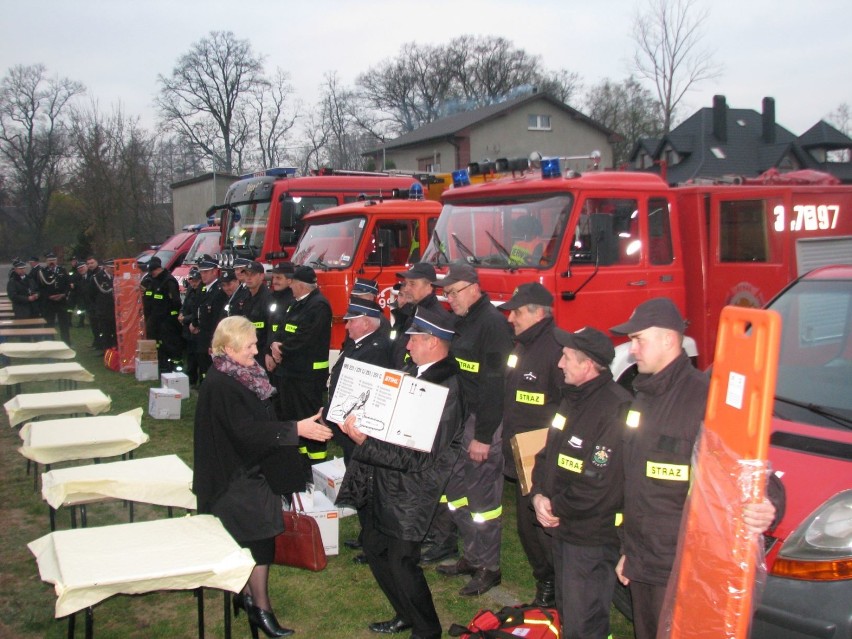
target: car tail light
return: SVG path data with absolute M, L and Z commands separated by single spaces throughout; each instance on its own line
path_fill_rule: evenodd
M 771 570 L 772 575 L 794 579 L 821 581 L 832 581 L 852 579 L 852 490 L 845 490 L 832 497 L 813 512 L 787 539 L 780 550 Z

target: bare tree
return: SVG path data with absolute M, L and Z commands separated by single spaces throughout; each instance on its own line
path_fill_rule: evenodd
M 586 95 L 584 108 L 587 115 L 617 133 L 621 139 L 613 142 L 614 162 L 616 166 L 628 160 L 630 151 L 637 140 L 643 137 L 655 137 L 661 135 L 663 126 L 662 110 L 660 105 L 649 91 L 640 85 L 638 81 L 631 76 L 619 84 L 606 79 L 589 89 Z
M 698 0 L 648 0 L 645 13 L 636 16 L 633 27 L 633 38 L 636 45 L 633 60 L 635 69 L 639 76 L 653 82 L 658 99 L 663 109 L 663 132 L 668 133 L 672 126 L 675 111 L 686 93 L 700 82 L 717 77 L 721 74 L 722 68 L 713 61 L 713 53 L 710 49 L 702 47 L 704 25 L 709 12 L 699 7 Z
M 852 111 L 849 104 L 844 102 L 828 115 L 828 121 L 836 127 L 840 131 L 848 136 L 852 133 Z M 852 149 L 837 149 L 828 153 L 828 157 L 831 161 L 840 162 L 849 162 L 852 157 Z
M 189 52 L 181 56 L 169 77 L 159 76 L 160 92 L 156 102 L 164 124 L 202 152 L 213 163 L 213 168 L 231 172 L 241 167 L 233 159 L 244 153 L 247 142 L 251 139 L 249 123 L 250 119 L 245 110 L 247 101 L 251 99 L 251 93 L 264 83 L 262 58 L 255 55 L 248 40 L 238 40 L 232 32 L 212 31 L 208 36 L 193 44 Z
M 85 91 L 81 83 L 65 78 L 47 78 L 45 66 L 39 64 L 29 66 L 19 65 L 11 68 L 0 84 L 0 157 L 8 167 L 9 189 L 11 197 L 20 211 L 33 249 L 41 250 L 52 197 L 60 187 L 63 179 L 62 165 L 67 156 L 66 118 L 70 101 Z
M 296 126 L 298 106 L 290 107 L 288 103 L 294 90 L 289 83 L 289 75 L 279 68 L 271 81 L 259 84 L 252 92 L 253 98 L 249 105 L 259 156 L 259 165 L 265 167 L 279 166 L 285 163 L 287 155 L 286 143 L 288 133 Z

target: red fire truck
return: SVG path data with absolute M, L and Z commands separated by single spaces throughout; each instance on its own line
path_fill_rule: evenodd
M 221 209 L 222 249 L 236 257 L 245 257 L 267 263 L 275 263 L 290 256 L 303 227 L 302 218 L 309 213 L 363 199 L 393 198 L 394 193 L 408 190 L 414 180 L 413 176 L 393 176 L 389 174 L 344 172 L 325 170 L 318 175 L 296 176 L 293 168 L 276 168 L 244 176 L 230 186 Z
M 703 369 L 713 354 L 719 314 L 726 303 L 760 307 L 792 279 L 818 265 L 830 263 L 852 263 L 852 187 L 835 185 L 696 185 L 671 188 L 655 174 L 622 172 L 562 173 L 558 159 L 544 159 L 539 170 L 516 171 L 512 176 L 466 187 L 462 171 L 458 176 L 459 185 L 442 193 L 444 208 L 423 258 L 443 272 L 450 261 L 463 260 L 477 267 L 481 285 L 495 304 L 509 299 L 518 284 L 537 280 L 555 294 L 554 312 L 557 323 L 568 330 L 590 325 L 604 329 L 623 321 L 638 303 L 655 296 L 671 297 L 689 320 L 686 349 Z M 613 369 L 618 379 L 635 371 L 625 345 L 621 344 Z
M 426 246 L 441 211 L 441 204 L 430 200 L 392 199 L 383 201 L 367 200 L 311 213 L 303 218 L 304 230 L 291 260 L 296 264 L 309 265 L 316 270 L 321 291 L 331 302 L 333 317 L 331 348 L 336 350 L 345 338 L 344 316 L 355 279 L 359 277 L 377 280 L 380 292 L 378 301 L 384 309 L 393 296 L 392 286 L 398 281 L 396 273 L 407 269 L 410 264 L 419 260 L 422 247 Z

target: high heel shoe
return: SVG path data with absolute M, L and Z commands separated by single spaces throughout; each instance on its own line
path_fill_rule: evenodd
M 267 637 L 286 637 L 294 634 L 295 630 L 281 627 L 278 622 L 273 612 L 264 610 L 254 605 L 246 605 L 245 609 L 248 615 L 250 627 L 253 639 L 258 639 L 258 628 L 262 630 Z
M 252 596 L 241 592 L 233 595 L 232 599 L 233 605 L 233 612 L 235 619 L 239 614 L 240 609 L 247 611 L 247 606 L 254 606 Z

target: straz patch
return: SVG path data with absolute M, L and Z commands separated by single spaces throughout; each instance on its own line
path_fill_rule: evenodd
M 455 357 L 459 365 L 459 369 L 462 371 L 472 373 L 478 373 L 480 368 L 479 362 L 468 361 Z
M 650 478 L 672 481 L 689 481 L 689 465 L 668 464 L 646 461 L 646 476 Z
M 606 467 L 609 463 L 612 452 L 612 449 L 604 446 L 595 446 L 595 451 L 592 458 L 592 463 L 596 466 L 602 468 Z
M 583 469 L 583 461 L 564 454 L 559 454 L 557 461 L 558 466 L 569 471 L 576 473 L 582 473 Z
M 537 393 L 518 390 L 516 393 L 516 402 L 520 403 L 543 406 L 545 403 L 545 395 L 542 393 Z

